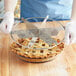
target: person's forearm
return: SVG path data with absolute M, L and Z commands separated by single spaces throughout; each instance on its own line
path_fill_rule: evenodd
M 9 12 L 14 12 L 16 5 L 18 0 L 4 0 L 4 4 L 5 12 L 11 11 Z
M 76 22 L 76 0 L 73 0 L 72 12 L 71 16 L 71 20 L 75 20 Z

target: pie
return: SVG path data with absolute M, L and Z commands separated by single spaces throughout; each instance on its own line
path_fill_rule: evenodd
M 40 39 L 39 37 L 31 47 L 31 48 L 24 48 L 23 46 L 28 46 L 29 42 L 31 41 L 32 38 L 26 38 L 24 39 L 24 38 L 21 38 L 17 40 L 16 42 L 14 42 L 11 44 L 10 49 L 17 55 L 22 59 L 29 62 L 45 62 L 45 61 L 48 61 L 54 58 L 56 55 L 59 54 L 63 49 L 64 48 L 64 43 L 63 42 L 60 43 L 60 40 L 59 39 L 57 39 L 57 42 L 59 43 L 57 46 L 55 46 L 56 47 L 50 48 L 50 45 L 47 44 L 47 43 Z M 51 44 L 51 46 L 54 46 L 55 45 L 55 43 Z M 48 48 L 48 49 L 39 49 L 39 48 Z M 23 45 L 22 47 L 21 45 Z M 19 44 L 16 43 L 19 43 Z M 20 45 L 19 45 L 20 44 Z M 37 49 L 36 48 L 37 48 Z

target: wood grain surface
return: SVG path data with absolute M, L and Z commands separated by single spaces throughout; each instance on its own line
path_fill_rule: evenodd
M 11 53 L 11 50 L 9 50 L 10 42 L 10 35 L 6 35 L 2 33 L 0 33 L 1 38 L 0 39 L 0 45 L 1 43 L 0 47 L 1 45 L 0 50 L 0 76 L 76 76 L 76 46 L 75 44 L 67 46 L 65 45 L 64 51 L 59 55 L 58 54 L 57 58 L 52 61 L 44 63 L 37 63 L 39 64 L 32 63 L 28 63 L 23 61 L 19 59 L 18 58 L 15 54 Z M 65 23 L 68 21 L 61 21 L 62 24 L 65 25 Z

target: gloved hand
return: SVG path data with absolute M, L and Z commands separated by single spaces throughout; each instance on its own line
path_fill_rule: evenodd
M 70 21 L 72 22 L 68 22 L 65 28 L 65 42 L 68 46 L 68 44 L 76 43 L 76 22 L 74 21 Z
M 12 29 L 12 27 L 14 23 L 14 13 L 10 12 L 6 12 L 3 19 L 2 23 L 0 25 L 0 30 L 5 33 L 10 33 Z

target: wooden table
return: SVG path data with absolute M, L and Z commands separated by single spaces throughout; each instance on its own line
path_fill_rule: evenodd
M 19 59 L 18 58 L 18 57 L 10 52 L 12 50 L 9 50 L 9 45 L 10 47 L 9 41 L 10 43 L 10 37 L 9 35 L 5 35 L 1 33 L 0 32 L 1 37 L 0 39 L 0 43 L 3 45 L 0 49 L 0 76 L 76 76 L 76 69 L 75 71 L 76 67 L 76 47 L 75 43 L 74 45 L 65 46 L 64 50 L 55 60 L 45 63 L 36 64 L 30 63 L 25 62 Z M 64 24 L 68 21 L 61 21 L 62 24 Z

